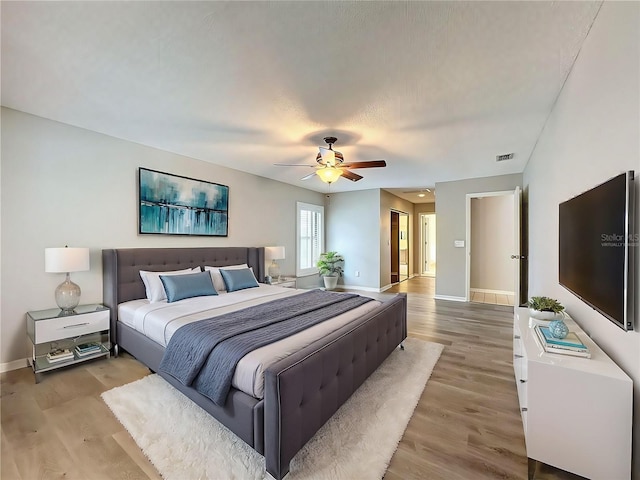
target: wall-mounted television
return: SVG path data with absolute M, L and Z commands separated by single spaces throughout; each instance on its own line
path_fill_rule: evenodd
M 627 171 L 559 205 L 559 283 L 623 330 L 632 330 L 634 313 L 633 256 L 638 244 L 638 238 L 635 232 L 633 205 L 634 201 L 634 171 Z

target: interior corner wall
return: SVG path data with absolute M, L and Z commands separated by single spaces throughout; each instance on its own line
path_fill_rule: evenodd
M 640 193 L 638 178 L 640 171 L 640 12 L 639 2 L 604 2 L 552 112 L 524 173 L 524 182 L 528 197 L 529 221 L 529 295 L 545 295 L 557 298 L 566 306 L 568 312 L 607 354 L 631 377 L 634 383 L 634 403 L 633 478 L 640 479 L 640 327 L 638 307 L 640 299 L 640 280 L 638 273 L 640 250 L 636 245 L 635 265 L 636 279 L 633 291 L 636 306 L 635 331 L 624 332 L 558 284 L 558 207 L 560 203 L 593 187 L 626 170 L 636 170 L 636 229 L 639 225 Z
M 409 214 L 408 222 L 409 228 L 411 230 L 414 224 L 414 204 L 408 201 L 394 195 L 384 190 L 380 190 L 379 224 L 380 234 L 379 253 L 380 263 L 379 278 L 378 283 L 380 288 L 385 289 L 391 285 L 391 256 L 390 251 L 391 229 L 391 210 Z M 408 233 L 409 243 L 409 256 L 408 265 L 410 278 L 414 271 L 414 247 L 413 234 L 410 230 Z
M 466 240 L 466 194 L 473 193 L 491 192 L 513 190 L 517 187 L 522 185 L 522 174 L 510 174 L 490 177 L 477 178 L 448 182 L 441 182 L 436 184 L 436 202 L 437 220 L 436 243 L 437 261 L 436 286 L 436 297 L 447 298 L 462 300 L 466 298 L 465 286 L 466 282 L 466 248 L 454 247 L 454 240 Z
M 27 358 L 25 312 L 55 307 L 54 290 L 64 279 L 64 274 L 48 274 L 44 272 L 44 248 L 65 245 L 90 248 L 91 271 L 72 273 L 72 278 L 82 289 L 82 303 L 102 302 L 101 248 L 152 247 L 248 246 L 284 245 L 288 257 L 280 264 L 283 274 L 295 273 L 296 229 L 296 202 L 300 201 L 322 205 L 325 197 L 320 193 L 160 150 L 2 107 L 1 116 L 1 258 L 0 365 Z M 137 234 L 137 190 L 136 173 L 139 166 L 230 186 L 228 237 L 195 237 Z
M 380 190 L 376 189 L 329 194 L 325 205 L 326 229 L 325 249 L 336 251 L 345 257 L 343 281 L 343 285 L 364 287 L 378 290 L 379 286 L 380 259 L 379 240 L 381 234 L 380 225 Z M 355 276 L 357 270 L 360 276 Z

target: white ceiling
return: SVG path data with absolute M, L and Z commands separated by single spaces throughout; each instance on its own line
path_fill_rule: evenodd
M 303 182 L 298 179 L 311 171 L 304 167 L 273 167 L 273 163 L 313 164 L 323 136 L 335 135 L 346 162 L 386 159 L 388 167 L 355 171 L 365 178 L 355 183 L 341 179 L 331 186 L 332 192 L 385 187 L 418 203 L 417 195 L 401 193 L 435 186 L 435 182 L 521 172 L 602 2 L 398 2 L 1 2 L 2 41 L 2 105 L 36 115 L 326 193 L 328 187 L 316 177 Z M 514 160 L 496 163 L 496 154 L 515 153 Z

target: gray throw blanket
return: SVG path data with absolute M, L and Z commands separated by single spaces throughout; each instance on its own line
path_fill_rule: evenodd
M 290 297 L 279 299 L 216 317 L 184 325 L 175 332 L 168 345 L 160 365 L 159 370 L 172 376 L 186 386 L 191 386 L 218 405 L 224 405 L 229 391 L 236 366 L 240 359 L 251 351 L 299 332 L 309 327 L 362 305 L 373 299 L 353 294 L 337 293 L 318 290 L 311 290 L 304 293 Z

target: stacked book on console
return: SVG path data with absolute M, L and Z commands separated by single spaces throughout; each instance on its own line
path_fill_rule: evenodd
M 77 345 L 74 350 L 76 355 L 81 358 L 92 355 L 102 352 L 101 344 L 96 342 L 94 343 L 88 343 Z
M 533 328 L 543 348 L 546 352 L 590 358 L 591 356 L 587 346 L 582 342 L 574 332 L 570 332 L 565 338 L 560 339 L 553 336 L 547 326 L 537 325 Z
M 50 363 L 60 362 L 74 359 L 74 353 L 68 349 L 64 348 L 60 348 L 54 350 L 50 352 L 46 355 L 47 361 Z

